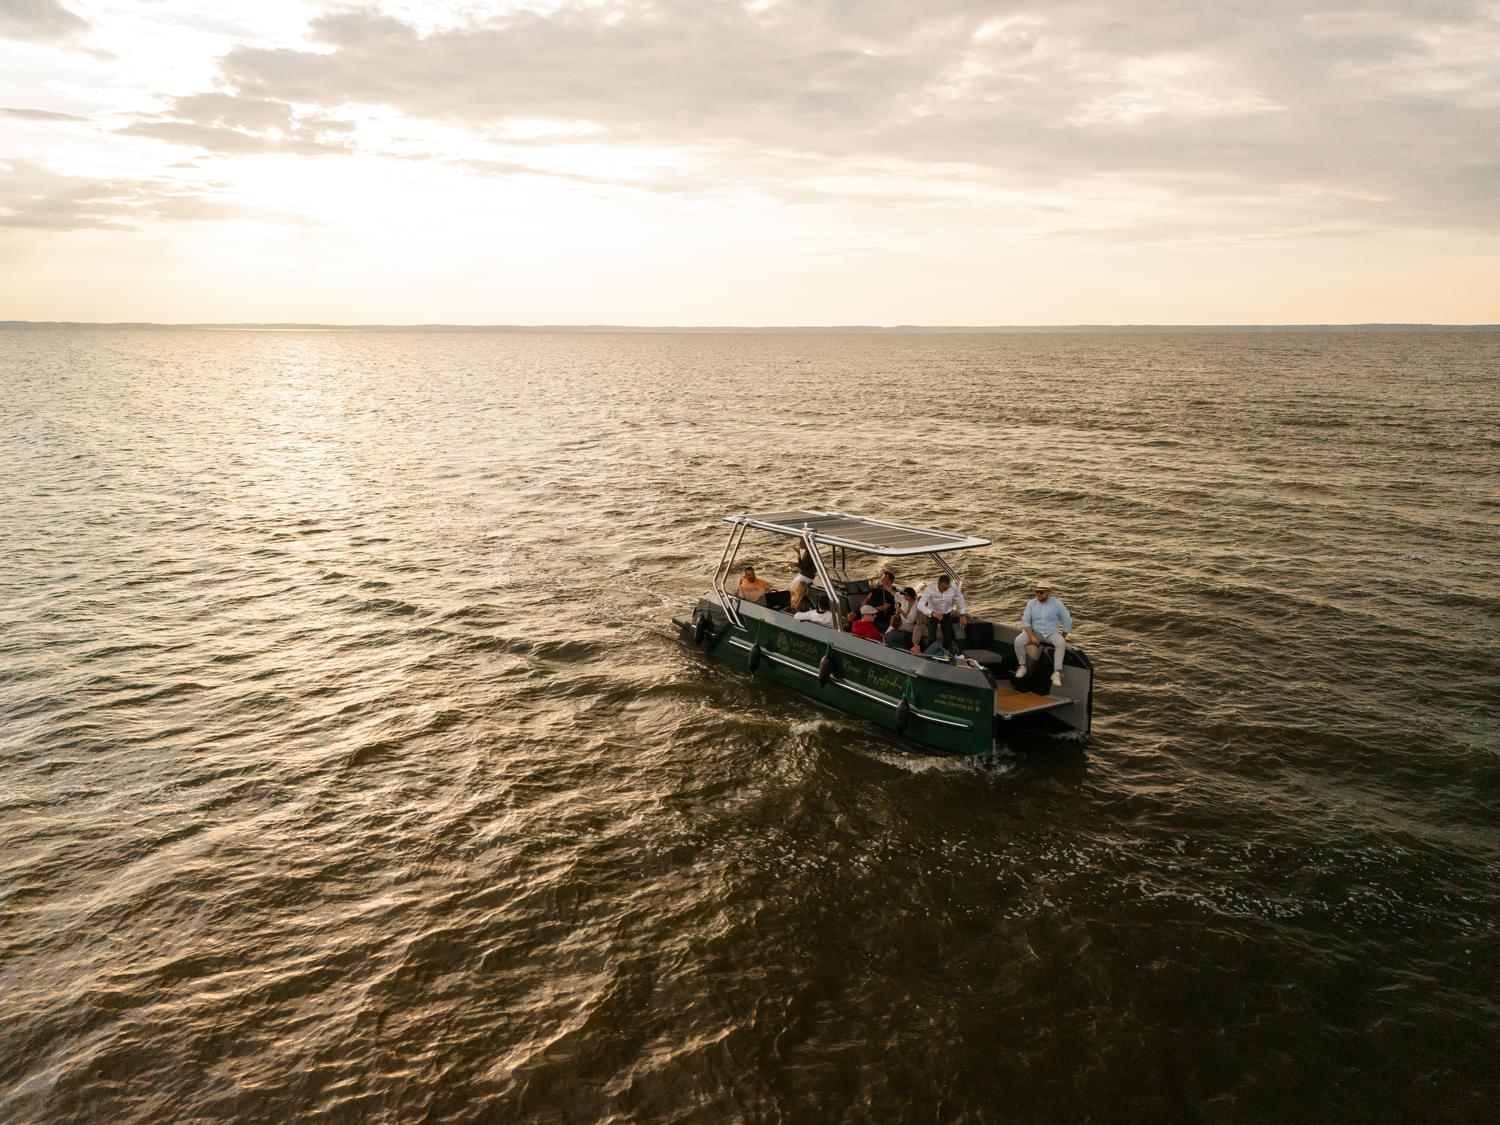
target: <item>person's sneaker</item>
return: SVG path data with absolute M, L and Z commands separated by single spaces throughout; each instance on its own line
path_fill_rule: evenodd
M 1051 682 L 1054 687 L 1062 687 L 1062 677 L 1060 672 L 1054 672 L 1051 677 Z
M 1028 670 L 1026 664 L 1021 664 L 1014 674 L 1014 677 L 1018 679 L 1023 678 L 1027 675 Z

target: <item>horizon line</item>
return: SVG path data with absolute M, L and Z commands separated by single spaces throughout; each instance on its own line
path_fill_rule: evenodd
M 73 321 L 41 320 L 0 320 L 0 328 L 68 328 L 206 330 L 353 331 L 421 331 L 555 333 L 648 333 L 921 334 L 976 334 L 1070 332 L 1336 331 L 1500 331 L 1500 323 L 1374 322 L 1330 323 L 1093 323 L 1014 325 L 878 325 L 856 324 L 828 325 L 646 325 L 592 323 L 576 324 L 518 324 L 406 323 Z

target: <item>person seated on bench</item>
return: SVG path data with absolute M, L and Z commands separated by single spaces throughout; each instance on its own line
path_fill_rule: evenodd
M 816 608 L 796 613 L 794 619 L 800 621 L 806 621 L 832 627 L 834 619 L 830 608 L 831 604 L 827 595 L 820 592 L 816 597 Z
M 917 607 L 917 593 L 912 587 L 906 587 L 899 592 L 895 608 L 891 620 L 891 626 L 885 633 L 885 643 L 890 647 L 908 649 L 913 645 L 913 632 L 921 619 Z
M 877 642 L 883 642 L 883 634 L 876 624 L 877 610 L 873 605 L 865 604 L 860 609 L 859 618 L 851 625 L 851 633 L 855 636 Z
M 886 569 L 880 573 L 878 585 L 871 589 L 864 599 L 863 606 L 872 606 L 875 610 L 875 625 L 882 632 L 889 627 L 896 606 L 895 576 L 892 570 Z
M 794 614 L 814 609 L 814 604 L 810 596 L 811 580 L 800 574 L 793 577 L 787 595 L 787 603 L 785 607 L 787 611 Z
M 1022 632 L 1017 634 L 1014 644 L 1019 666 L 1016 676 L 1020 678 L 1027 674 L 1027 646 L 1032 643 L 1038 646 L 1038 660 L 1041 656 L 1040 648 L 1044 644 L 1053 645 L 1053 668 L 1051 682 L 1054 687 L 1060 687 L 1062 683 L 1061 671 L 1066 650 L 1065 635 L 1074 628 L 1071 616 L 1066 606 L 1052 593 L 1053 581 L 1044 579 L 1035 583 L 1036 597 L 1027 602 L 1021 620 Z
M 742 577 L 739 583 L 738 595 L 741 600 L 763 605 L 767 603 L 767 595 L 772 592 L 770 585 L 766 581 L 757 578 L 755 569 L 753 565 L 746 565 L 743 570 Z
M 967 624 L 968 618 L 966 606 L 961 590 L 953 584 L 951 576 L 944 573 L 933 583 L 928 584 L 919 601 L 918 607 L 923 616 L 928 619 L 935 639 L 940 629 L 943 648 L 950 652 L 956 651 L 954 624 Z

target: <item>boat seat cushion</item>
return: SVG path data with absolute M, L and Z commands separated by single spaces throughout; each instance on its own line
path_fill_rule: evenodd
M 991 649 L 996 647 L 996 640 L 994 626 L 991 622 L 971 619 L 964 628 L 965 650 L 972 648 L 977 649 Z

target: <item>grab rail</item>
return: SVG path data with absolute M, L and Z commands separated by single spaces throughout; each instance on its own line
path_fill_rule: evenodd
M 839 632 L 846 632 L 838 606 L 839 592 L 824 564 L 817 543 L 816 535 L 808 525 L 803 524 L 803 539 L 807 544 L 817 572 L 823 583 L 825 592 L 831 602 L 834 629 Z
M 734 626 L 743 629 L 744 625 L 738 613 L 738 598 L 728 594 L 726 587 L 727 577 L 746 529 L 742 523 L 733 529 L 714 574 L 714 590 L 718 597 L 721 606 Z

